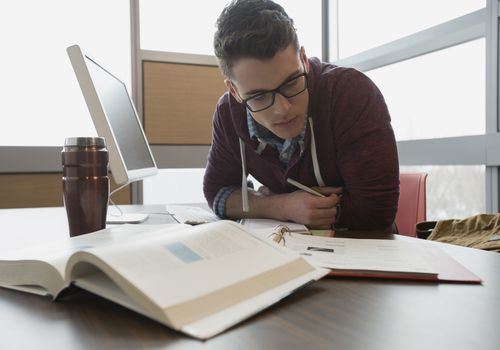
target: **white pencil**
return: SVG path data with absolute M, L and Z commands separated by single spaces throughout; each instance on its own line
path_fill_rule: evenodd
M 326 197 L 326 196 L 304 185 L 290 178 L 287 178 L 287 182 L 302 190 L 314 195 L 321 197 Z

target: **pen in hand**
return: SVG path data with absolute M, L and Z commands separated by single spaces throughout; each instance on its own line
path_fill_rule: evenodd
M 325 198 L 326 196 L 298 182 L 288 177 L 286 181 L 297 188 L 314 195 L 316 196 Z M 336 230 L 335 224 L 332 224 L 331 226 L 331 230 L 334 231 Z
M 326 196 L 304 185 L 288 177 L 286 181 L 297 188 L 314 195 L 321 197 L 326 197 Z

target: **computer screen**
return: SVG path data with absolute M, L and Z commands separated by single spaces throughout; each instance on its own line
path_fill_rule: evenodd
M 158 171 L 144 132 L 139 120 L 134 104 L 130 97 L 125 84 L 107 70 L 83 53 L 78 44 L 67 48 L 68 54 L 90 113 L 98 134 L 105 138 L 109 154 L 111 171 L 114 179 L 118 185 L 125 184 L 156 174 Z

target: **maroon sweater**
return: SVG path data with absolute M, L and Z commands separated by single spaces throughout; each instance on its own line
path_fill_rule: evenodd
M 312 117 L 319 165 L 321 175 L 327 186 L 344 188 L 341 204 L 342 210 L 338 226 L 353 229 L 385 229 L 392 225 L 397 209 L 399 194 L 399 170 L 397 150 L 388 110 L 382 94 L 370 79 L 356 69 L 339 67 L 321 62 L 313 57 L 310 61 L 310 70 L 307 75 L 309 96 L 308 117 Z M 311 150 L 311 130 L 307 123 L 304 142 L 305 148 L 302 154 L 297 150 L 286 166 L 280 162 L 277 150 L 268 145 L 260 155 L 255 152 L 259 141 L 250 139 L 246 119 L 245 107 L 234 99 L 229 93 L 225 93 L 218 102 L 213 120 L 213 138 L 204 179 L 204 194 L 211 208 L 218 190 L 226 186 L 241 186 L 242 165 L 240 157 L 239 137 L 245 142 L 247 172 L 275 193 L 291 192 L 297 190 L 285 181 L 289 177 L 309 186 L 318 186 L 313 169 Z

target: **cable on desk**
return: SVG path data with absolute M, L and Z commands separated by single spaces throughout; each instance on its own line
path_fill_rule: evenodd
M 111 197 L 112 197 L 113 194 L 119 191 L 128 185 L 128 183 L 122 185 L 110 192 L 108 200 L 108 208 L 110 202 L 114 208 L 115 207 L 119 212 L 118 216 L 117 214 L 108 213 L 110 216 L 119 217 L 123 216 L 123 212 L 119 206 L 115 203 L 114 202 Z

